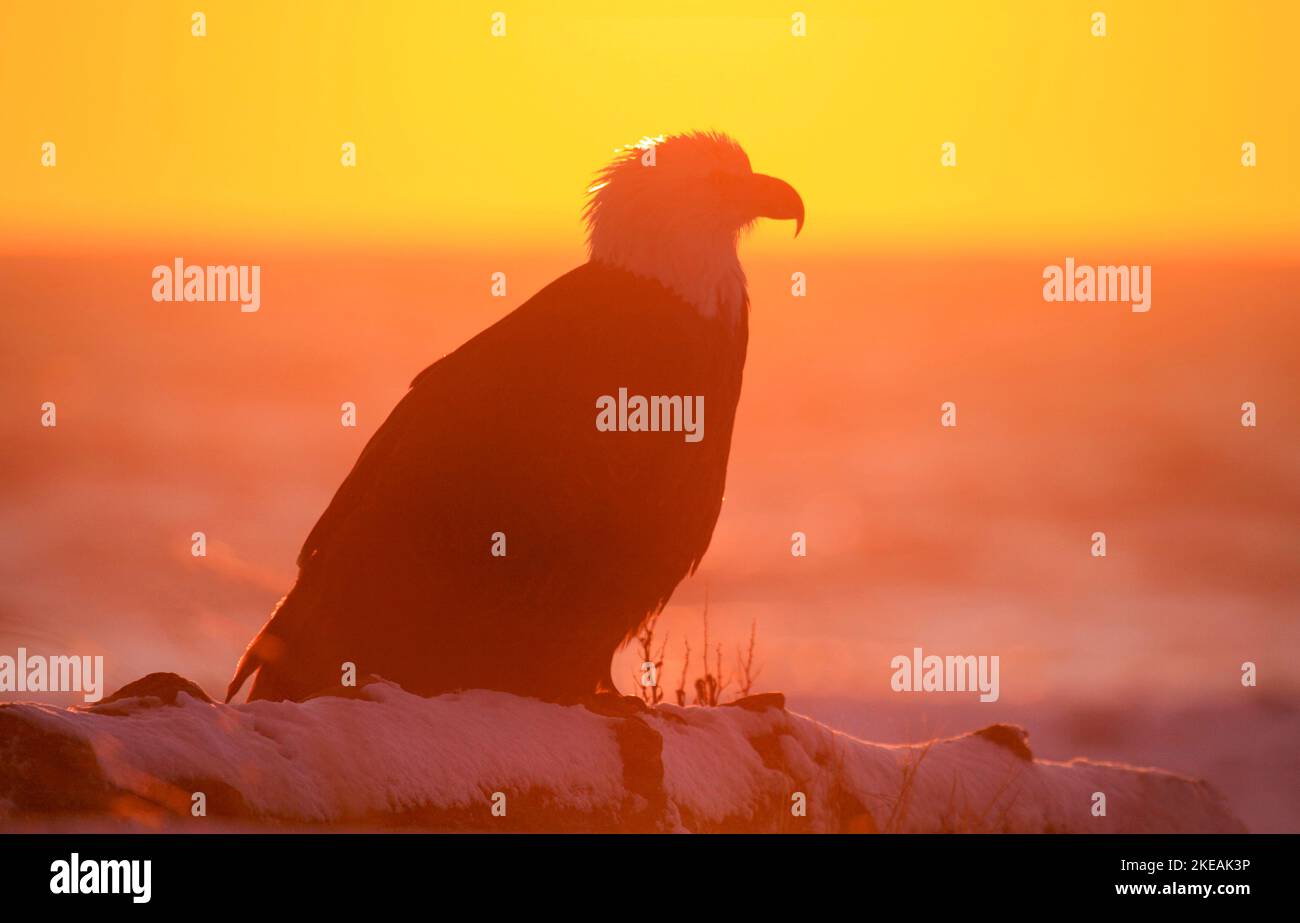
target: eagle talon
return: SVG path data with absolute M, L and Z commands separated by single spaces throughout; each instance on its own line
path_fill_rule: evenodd
M 573 703 L 584 707 L 593 713 L 607 717 L 624 718 L 650 713 L 650 707 L 638 696 L 604 692 L 600 692 L 578 697 Z

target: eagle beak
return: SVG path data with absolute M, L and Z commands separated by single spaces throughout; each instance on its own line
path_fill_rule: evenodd
M 747 182 L 746 197 L 750 212 L 755 217 L 762 217 L 785 220 L 792 219 L 796 221 L 796 238 L 804 225 L 805 214 L 804 205 L 799 195 L 792 186 L 782 180 L 762 174 L 753 174 Z

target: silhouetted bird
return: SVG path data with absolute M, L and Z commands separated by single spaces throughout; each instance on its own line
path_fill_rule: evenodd
M 748 335 L 748 300 L 737 248 L 740 233 L 760 217 L 795 219 L 800 230 L 805 210 L 796 191 L 783 181 L 753 172 L 744 151 L 724 134 L 694 133 L 644 141 L 623 150 L 599 176 L 587 205 L 590 261 L 551 283 L 513 312 L 422 372 L 371 440 L 303 545 L 297 581 L 243 654 L 226 700 L 255 672 L 250 699 L 298 699 L 339 689 L 344 661 L 423 695 L 476 686 L 564 701 L 612 690 L 611 657 L 699 564 L 719 516 Z

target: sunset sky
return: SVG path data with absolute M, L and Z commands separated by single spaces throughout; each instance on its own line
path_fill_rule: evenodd
M 731 647 L 758 621 L 768 686 L 796 693 L 888 698 L 888 658 L 914 647 L 1002 654 L 1005 698 L 1239 695 L 1238 664 L 1253 657 L 1282 689 L 1299 687 L 1297 613 L 1297 248 L 1300 244 L 1300 4 L 1219 2 L 801 3 L 508 4 L 7 2 L 0 6 L 0 321 L 4 324 L 3 509 L 0 646 L 108 651 L 111 689 L 149 670 L 178 670 L 215 691 L 293 576 L 296 550 L 363 446 L 416 373 L 582 260 L 584 189 L 616 148 L 647 135 L 713 127 L 738 138 L 757 170 L 791 181 L 807 203 L 808 225 L 796 242 L 787 223 L 760 226 L 743 249 L 755 319 L 723 515 L 701 574 L 678 589 L 668 613 L 674 648 L 697 627 L 707 586 L 718 633 Z M 1041 269 L 1066 258 L 1154 264 L 1153 311 L 1043 303 Z M 152 303 L 150 269 L 174 260 L 262 265 L 262 310 Z M 1109 526 L 1116 540 L 1104 572 L 1087 555 L 1087 536 Z M 937 408 L 948 399 L 961 405 L 961 430 L 940 431 Z M 36 425 L 44 400 L 61 403 L 57 436 Z M 206 562 L 188 556 L 194 528 L 214 536 Z M 1260 403 L 1260 429 L 1242 431 L 1241 401 Z M 340 431 L 337 407 L 357 401 L 359 429 Z M 791 559 L 789 534 L 808 531 L 809 558 Z M 507 270 L 510 298 L 491 298 L 488 277 Z M 807 272 L 808 297 L 792 301 L 790 272 Z M 807 14 L 807 36 L 791 35 L 792 7 Z M 207 37 L 190 35 L 195 6 L 206 12 Z M 357 144 L 357 168 L 340 166 L 341 144 Z M 940 166 L 941 144 L 956 143 L 957 167 Z M 1107 36 L 1089 33 L 1096 8 L 1107 13 Z M 44 142 L 57 144 L 57 167 L 40 165 Z M 1240 163 L 1245 141 L 1257 144 L 1257 167 Z M 508 34 L 489 34 L 501 6 Z
M 831 250 L 870 244 L 964 247 L 1056 240 L 1072 245 L 1142 241 L 1260 252 L 1290 248 L 1300 236 L 1300 109 L 1294 36 L 1300 28 L 1300 6 L 1282 3 L 1132 2 L 884 3 L 659 2 L 643 7 L 596 2 L 488 4 L 76 3 L 12 0 L 0 8 L 0 88 L 5 100 L 0 240 L 9 247 L 186 237 L 302 243 L 327 239 L 463 247 L 573 247 L 582 189 L 613 147 L 662 132 L 715 127 L 741 138 L 759 169 L 795 181 L 810 209 L 806 249 Z M 1239 150 L 1248 139 L 1258 146 L 1258 168 L 1242 169 Z M 358 168 L 340 168 L 340 144 L 357 143 Z M 939 168 L 940 144 L 957 145 L 958 168 Z M 57 143 L 58 169 L 40 167 L 40 145 Z M 1107 15 L 1107 36 L 1092 37 L 1090 16 L 1099 8 Z M 207 15 L 207 36 L 189 34 L 196 5 Z M 807 15 L 807 36 L 790 35 L 795 9 Z M 506 36 L 491 36 L 491 16 L 502 6 Z

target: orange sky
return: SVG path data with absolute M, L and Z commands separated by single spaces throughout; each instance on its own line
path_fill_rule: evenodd
M 0 147 L 0 237 L 10 248 L 38 241 L 210 238 L 288 242 L 367 239 L 461 247 L 550 246 L 573 239 L 583 188 L 614 147 L 648 134 L 702 128 L 730 131 L 745 144 L 758 168 L 796 183 L 809 205 L 807 248 L 830 252 L 864 245 L 959 246 L 1037 242 L 1193 244 L 1253 252 L 1294 249 L 1300 229 L 1300 107 L 1293 37 L 1300 28 L 1300 7 L 1290 3 L 1106 2 L 1107 36 L 1091 35 L 1092 2 L 805 4 L 806 36 L 793 36 L 790 4 L 748 1 L 700 5 L 676 0 L 641 9 L 594 2 L 512 4 L 503 37 L 491 36 L 490 6 L 321 2 L 305 5 L 206 2 L 206 37 L 191 36 L 192 3 L 68 4 L 13 0 L 0 9 L 0 88 L 5 100 L 6 140 Z M 357 144 L 357 167 L 340 166 L 341 144 Z M 956 144 L 957 167 L 940 167 L 941 144 Z M 1258 167 L 1240 165 L 1244 141 L 1257 144 Z M 41 167 L 41 144 L 56 143 L 57 167 Z
M 1043 303 L 1035 258 L 967 259 L 921 256 L 809 261 L 810 295 L 792 300 L 784 260 L 751 255 L 752 336 L 722 516 L 699 575 L 677 589 L 663 627 L 671 634 L 668 679 L 675 684 L 684 638 L 698 651 L 705 589 L 729 666 L 755 619 L 766 690 L 888 698 L 889 658 L 918 644 L 930 651 L 1000 654 L 1003 700 L 1009 707 L 1043 699 L 1238 697 L 1240 662 L 1257 660 L 1269 695 L 1300 685 L 1300 627 L 1295 618 L 1299 507 L 1294 478 L 1300 419 L 1294 409 L 1297 267 L 1159 259 L 1152 312 L 1137 316 L 1120 305 Z M 104 652 L 111 688 L 152 670 L 176 670 L 214 691 L 225 683 L 242 647 L 292 581 L 298 547 L 359 452 L 418 370 L 474 334 L 573 263 L 572 257 L 518 257 L 508 265 L 516 298 L 489 296 L 493 258 L 339 250 L 268 258 L 259 313 L 224 304 L 157 304 L 148 299 L 153 252 L 0 261 L 0 303 L 24 307 L 8 314 L 9 372 L 0 385 L 4 444 L 0 584 L 0 647 Z M 42 400 L 59 400 L 60 425 L 53 433 L 36 425 Z M 1089 535 L 1101 527 L 1111 536 L 1108 559 L 1090 558 Z M 200 562 L 189 555 L 192 531 L 208 532 L 211 555 Z M 337 411 L 345 399 L 358 403 L 358 429 L 341 429 Z M 1259 403 L 1261 427 L 1239 426 L 1241 400 Z M 937 426 L 942 401 L 959 403 L 957 430 Z M 807 532 L 808 558 L 790 556 L 792 531 Z M 629 654 L 614 675 L 630 685 Z
M 669 614 L 675 642 L 694 631 L 707 583 L 720 634 L 733 646 L 758 619 L 769 689 L 878 697 L 889 657 L 912 647 L 1004 652 L 1004 696 L 1235 695 L 1233 665 L 1253 656 L 1280 685 L 1296 687 L 1296 412 L 1295 299 L 1300 219 L 1299 5 L 1179 2 L 806 4 L 807 36 L 791 35 L 790 4 L 662 2 L 642 9 L 599 3 L 512 3 L 505 37 L 491 36 L 491 7 L 322 2 L 305 5 L 206 2 L 207 36 L 190 35 L 193 4 L 58 4 L 12 0 L 0 6 L 0 84 L 6 128 L 0 147 L 0 321 L 4 322 L 5 556 L 0 573 L 0 645 L 106 646 L 112 687 L 151 670 L 177 669 L 215 690 L 292 576 L 296 549 L 362 446 L 416 372 L 582 259 L 582 190 L 616 146 L 656 132 L 717 127 L 741 139 L 757 169 L 791 180 L 808 203 L 808 226 L 796 242 L 785 227 L 760 227 L 743 251 L 754 303 L 753 333 L 724 513 L 700 578 L 680 588 Z M 1040 269 L 1067 257 L 1155 265 L 1155 307 L 1142 317 L 1106 305 L 1044 305 Z M 149 300 L 151 266 L 176 258 L 264 265 L 263 311 L 246 317 L 216 305 L 158 305 Z M 1100 519 L 1118 530 L 1116 552 L 1100 574 L 1081 550 Z M 207 571 L 186 556 L 196 521 L 217 537 Z M 51 441 L 30 409 L 57 398 L 67 423 Z M 943 434 L 934 423 L 941 400 L 964 407 L 960 434 Z M 364 407 L 358 431 L 340 433 L 335 410 L 348 398 Z M 1256 399 L 1266 424 L 1244 435 L 1235 408 Z M 806 527 L 814 550 L 805 562 L 790 559 L 788 534 Z M 508 304 L 487 294 L 489 273 L 510 273 Z M 808 298 L 789 297 L 792 270 L 808 272 Z M 1109 34 L 1092 37 L 1089 15 L 1103 4 Z M 357 143 L 357 167 L 340 165 L 342 142 Z M 957 167 L 940 166 L 943 142 L 956 143 Z M 1258 144 L 1258 167 L 1241 165 L 1246 140 Z M 56 144 L 56 166 L 41 166 L 44 142 Z

